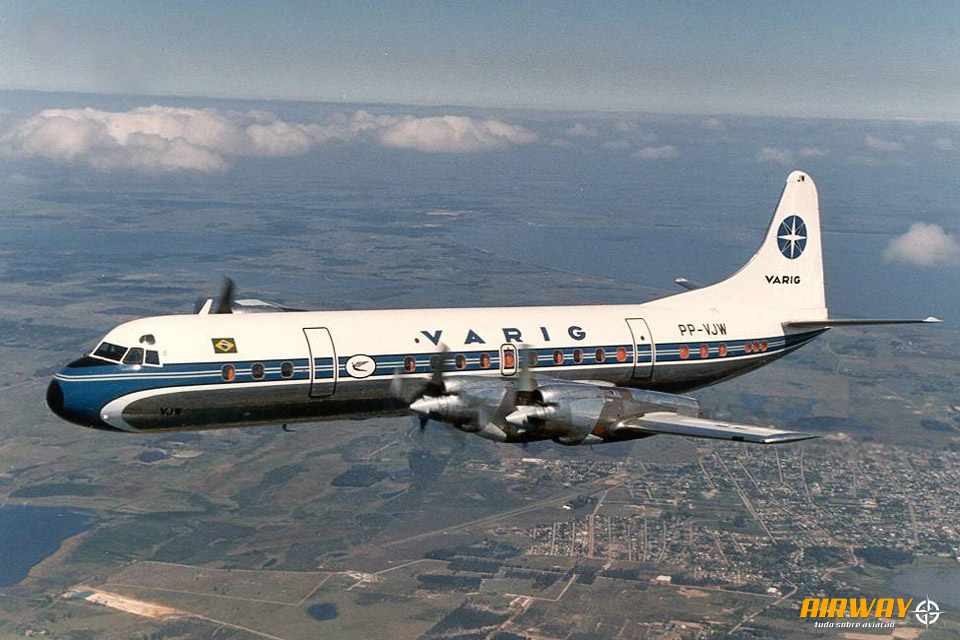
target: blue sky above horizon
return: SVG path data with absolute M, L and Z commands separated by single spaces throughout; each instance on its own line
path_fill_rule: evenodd
M 0 42 L 4 42 L 0 88 L 103 93 L 209 96 L 577 110 L 634 110 L 673 113 L 728 113 L 818 117 L 960 119 L 960 14 L 954 3 L 808 2 L 791 6 L 773 3 L 454 3 L 287 2 L 277 5 L 247 2 L 111 2 L 57 2 L 7 3 L 0 11 Z

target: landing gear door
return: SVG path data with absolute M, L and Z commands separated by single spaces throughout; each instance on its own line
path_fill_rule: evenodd
M 655 347 L 649 327 L 645 320 L 641 318 L 631 318 L 626 320 L 631 333 L 634 346 L 634 364 L 633 379 L 648 380 L 652 378 L 655 356 Z
M 327 328 L 303 328 L 307 341 L 309 353 L 310 387 L 309 396 L 318 398 L 332 396 L 335 391 L 338 374 L 337 358 L 331 335 Z

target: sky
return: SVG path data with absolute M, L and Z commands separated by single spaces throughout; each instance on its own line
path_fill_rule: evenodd
M 652 3 L 634 2 L 284 2 L 41 1 L 0 3 L 0 89 L 195 96 L 578 110 L 632 110 L 665 113 L 736 114 L 844 118 L 907 118 L 957 120 L 960 116 L 960 12 L 953 2 Z

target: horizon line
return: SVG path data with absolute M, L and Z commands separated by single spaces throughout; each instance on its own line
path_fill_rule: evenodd
M 954 118 L 925 116 L 895 115 L 877 115 L 845 116 L 782 114 L 718 111 L 661 111 L 638 108 L 576 108 L 523 105 L 492 105 L 445 102 L 415 102 L 371 100 L 350 100 L 308 97 L 264 97 L 183 93 L 146 93 L 111 91 L 96 91 L 73 89 L 56 90 L 40 88 L 0 87 L 0 92 L 48 94 L 70 94 L 84 96 L 140 98 L 158 98 L 254 102 L 275 102 L 297 104 L 372 106 L 381 107 L 392 106 L 441 109 L 513 111 L 538 112 L 556 114 L 630 114 L 650 116 L 668 116 L 738 118 L 758 118 L 798 120 L 868 121 L 924 123 L 960 123 L 960 116 Z

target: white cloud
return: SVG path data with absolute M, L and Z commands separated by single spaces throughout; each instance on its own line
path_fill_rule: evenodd
M 480 120 L 468 117 L 448 116 L 417 118 L 407 118 L 381 131 L 379 135 L 380 142 L 387 146 L 401 148 L 412 148 L 423 152 L 438 153 L 462 153 L 501 150 L 517 145 L 529 144 L 539 139 L 535 133 L 523 127 L 509 124 L 498 120 Z
M 596 128 L 578 122 L 576 123 L 565 131 L 565 135 L 572 137 L 596 137 L 600 134 Z
M 943 151 L 951 151 L 955 149 L 954 143 L 952 139 L 947 137 L 941 137 L 934 140 L 933 145 L 936 148 Z
M 883 256 L 887 261 L 900 262 L 926 267 L 955 264 L 960 263 L 960 245 L 952 234 L 948 233 L 939 225 L 922 223 L 914 223 L 906 233 L 890 241 Z
M 709 117 L 704 119 L 701 123 L 702 127 L 710 130 L 723 131 L 727 128 L 724 122 L 718 118 L 714 117 Z
M 48 109 L 11 124 L 0 132 L 0 154 L 16 157 L 37 157 L 59 162 L 84 164 L 102 170 L 125 169 L 149 172 L 189 171 L 210 173 L 226 171 L 233 159 L 246 156 L 283 157 L 302 155 L 319 146 L 333 142 L 366 139 L 386 146 L 412 148 L 429 152 L 469 152 L 494 150 L 535 141 L 538 136 L 527 129 L 499 121 L 456 116 L 417 118 L 411 116 L 373 115 L 362 110 L 351 115 L 337 114 L 322 123 L 285 122 L 269 112 L 253 111 L 242 113 L 204 109 L 152 106 L 138 108 L 125 112 L 110 112 L 93 109 Z
M 865 135 L 864 143 L 867 147 L 876 151 L 887 152 L 903 151 L 903 144 L 899 142 L 888 140 L 871 135 Z
M 785 165 L 789 165 L 793 163 L 793 154 L 790 150 L 771 147 L 763 147 L 756 155 L 758 162 L 771 162 Z
M 650 146 L 639 149 L 632 154 L 632 157 L 647 160 L 667 160 L 679 157 L 679 153 L 676 147 L 672 145 L 662 145 L 660 146 Z
M 829 150 L 824 149 L 816 147 L 803 147 L 798 151 L 798 155 L 804 158 L 823 157 L 829 154 Z

